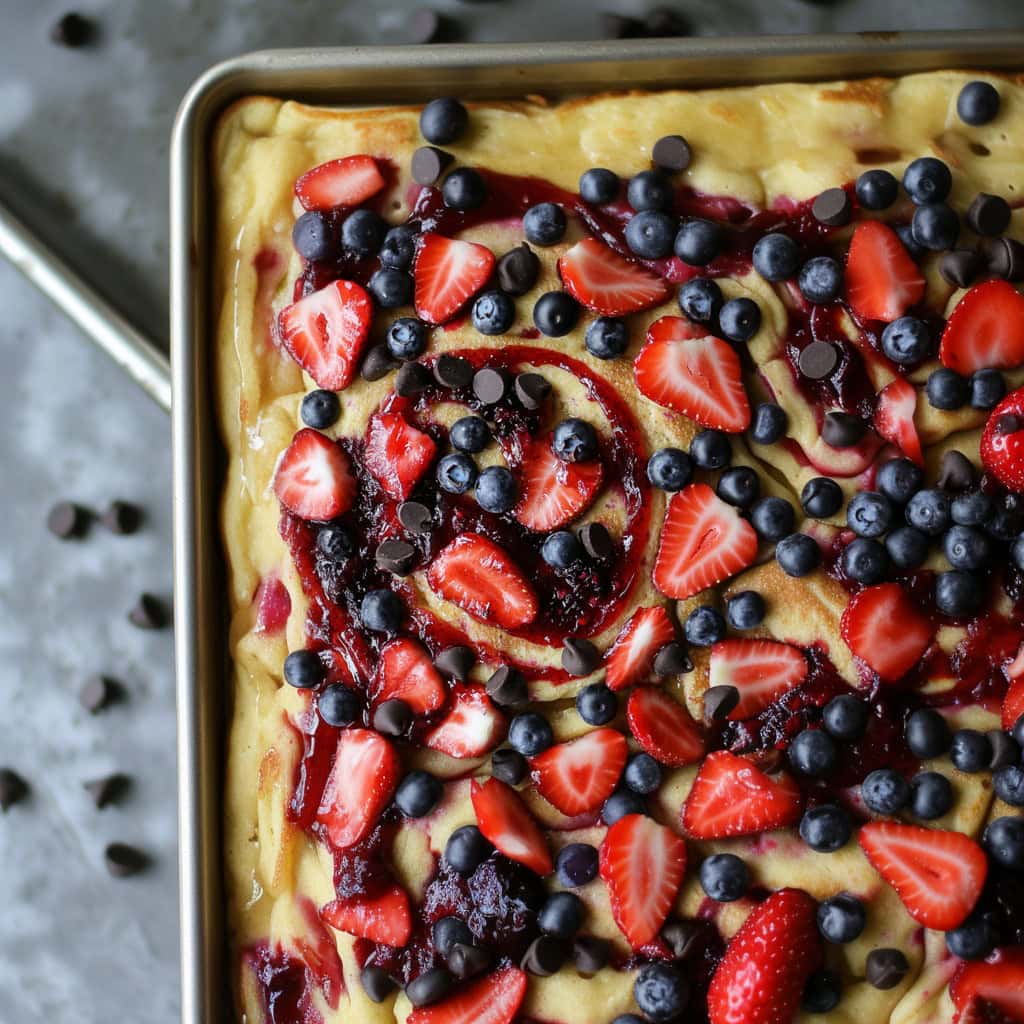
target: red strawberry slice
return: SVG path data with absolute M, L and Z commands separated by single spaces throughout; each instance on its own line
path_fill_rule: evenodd
M 904 315 L 908 308 L 921 300 L 925 289 L 925 280 L 920 269 L 911 257 L 893 229 L 878 221 L 864 221 L 857 226 L 852 236 L 845 274 L 847 301 L 853 312 L 863 320 L 893 321 Z
M 323 907 L 320 912 L 323 920 L 333 928 L 372 942 L 398 947 L 404 946 L 408 942 L 412 929 L 408 896 L 397 884 L 376 897 L 362 897 L 346 900 L 337 899 Z
M 470 795 L 479 828 L 483 834 L 502 854 L 526 866 L 541 876 L 549 875 L 553 870 L 552 860 L 542 831 L 515 790 L 492 776 L 482 783 L 476 780 L 472 782 Z
M 457 988 L 455 994 L 435 1004 L 414 1009 L 407 1018 L 406 1024 L 511 1024 L 515 1020 L 527 990 L 527 975 L 518 968 L 511 966 L 495 972 L 467 986 Z
M 328 839 L 335 848 L 344 849 L 364 839 L 373 827 L 391 799 L 401 773 L 401 762 L 392 744 L 377 732 L 362 728 L 346 729 L 339 734 L 333 765 L 323 791 L 316 818 L 324 827 Z
M 698 839 L 714 839 L 756 834 L 793 825 L 802 815 L 802 798 L 799 786 L 784 773 L 768 776 L 746 759 L 725 751 L 716 751 L 708 755 L 702 764 L 682 810 L 682 824 L 686 833 Z
M 284 347 L 299 366 L 309 374 L 320 388 L 337 391 L 346 388 L 352 380 L 367 337 L 372 313 L 371 301 L 365 290 L 355 282 L 338 280 L 284 308 L 279 315 L 279 332 Z
M 966 377 L 983 368 L 1013 369 L 1024 364 L 1024 298 L 1006 280 L 994 279 L 976 285 L 964 294 L 950 316 L 943 331 L 939 352 L 940 362 Z
M 970 1010 L 974 1010 L 976 1021 L 996 1022 L 1001 1018 L 1013 1022 L 1024 1022 L 1024 952 L 1019 948 L 1009 948 L 1000 951 L 996 960 L 963 962 L 950 984 L 950 996 L 960 1012 L 959 1024 L 967 1024 Z
M 749 403 L 743 383 L 740 358 L 728 343 L 707 333 L 705 329 L 679 317 L 665 316 L 648 328 L 647 340 L 634 362 L 635 379 L 640 392 L 655 403 L 684 414 L 703 426 L 734 433 L 742 432 L 749 426 L 751 416 Z
M 631 732 L 642 749 L 664 765 L 681 766 L 699 761 L 704 753 L 704 740 L 697 725 L 682 705 L 662 690 L 642 685 L 632 691 L 627 703 L 627 718 Z
M 435 668 L 427 650 L 417 641 L 407 638 L 399 638 L 388 642 L 380 652 L 378 665 L 373 679 L 371 695 L 374 703 L 398 698 L 410 706 L 414 714 L 425 715 L 435 711 L 443 705 L 446 693 L 442 678 Z
M 985 469 L 1011 490 L 1024 491 L 1024 386 L 1008 394 L 992 411 L 982 434 L 980 445 L 981 460 Z
M 430 586 L 441 597 L 457 605 L 478 620 L 508 629 L 517 628 L 532 622 L 538 612 L 537 597 L 529 581 L 504 550 L 492 541 L 476 533 L 464 533 L 447 545 L 437 556 L 428 570 L 427 579 Z
M 905 378 L 897 377 L 879 393 L 873 420 L 874 428 L 878 435 L 894 444 L 909 458 L 920 465 L 924 465 L 923 453 L 914 420 L 917 396 L 914 387 Z
M 1013 682 L 1008 688 L 1003 701 L 1001 719 L 1002 727 L 1006 730 L 1010 730 L 1024 713 L 1024 676 Z M 1016 660 L 1020 660 L 1019 654 Z
M 415 291 L 414 301 L 417 315 L 429 324 L 443 324 L 453 317 L 472 296 L 486 283 L 495 265 L 495 257 L 486 247 L 472 242 L 451 239 L 434 233 L 425 233 L 421 237 L 414 265 Z
M 353 504 L 357 487 L 348 456 L 336 443 L 312 428 L 304 428 L 296 433 L 277 465 L 273 480 L 274 493 L 283 506 L 302 519 L 318 521 L 330 520 L 348 510 Z
M 652 674 L 654 658 L 659 649 L 675 639 L 675 628 L 663 605 L 637 609 L 621 631 L 605 656 L 607 686 L 614 690 L 620 690 L 648 678 Z
M 627 745 L 622 733 L 610 728 L 599 728 L 572 741 L 555 745 L 532 759 L 531 764 L 537 788 L 543 797 L 564 814 L 571 816 L 579 815 L 601 806 L 614 790 L 624 768 L 627 757 Z
M 985 853 L 977 843 L 962 833 L 888 821 L 874 821 L 862 826 L 858 838 L 862 849 L 872 866 L 897 893 L 912 918 L 928 928 L 945 931 L 959 927 L 974 908 L 986 879 L 988 865 Z
M 843 613 L 840 625 L 841 636 L 852 652 L 868 665 L 884 682 L 897 681 L 916 664 L 932 639 L 934 627 L 914 605 L 906 592 L 898 583 L 887 583 L 864 588 L 852 598 Z
M 426 734 L 423 740 L 424 745 L 454 758 L 475 758 L 483 756 L 495 748 L 505 735 L 506 721 L 501 712 L 496 708 L 482 686 L 456 686 L 451 693 L 451 707 L 439 724 Z
M 670 500 L 662 530 L 653 573 L 654 584 L 663 595 L 676 599 L 687 598 L 729 578 L 751 564 L 757 555 L 758 541 L 753 526 L 739 515 L 737 509 L 721 500 L 706 483 L 695 483 L 676 493 Z
M 557 457 L 551 447 L 551 437 L 547 436 L 528 443 L 524 449 L 521 462 L 516 470 L 520 495 L 519 501 L 512 513 L 520 523 L 529 529 L 540 532 L 551 531 L 573 520 L 593 502 L 603 481 L 603 465 L 598 461 L 567 463 Z
M 666 300 L 670 293 L 668 282 L 658 275 L 618 254 L 596 239 L 589 236 L 575 244 L 558 261 L 558 270 L 565 289 L 582 305 L 605 316 L 619 316 L 650 308 Z
M 364 464 L 390 498 L 401 501 L 407 498 L 432 461 L 436 452 L 435 442 L 430 436 L 409 424 L 400 413 L 379 413 L 371 418 L 367 428 Z
M 653 940 L 658 933 L 676 899 L 686 866 L 687 852 L 684 840 L 662 825 L 643 815 L 631 814 L 619 819 L 610 827 L 600 848 L 600 875 L 607 885 L 614 921 L 633 949 L 639 949 Z
M 732 685 L 739 691 L 740 699 L 736 708 L 730 713 L 729 718 L 739 720 L 753 717 L 783 694 L 802 684 L 808 675 L 808 664 L 801 650 L 786 643 L 755 639 L 736 639 L 719 642 L 712 647 L 709 665 L 709 686 Z
M 817 907 L 815 900 L 802 890 L 787 888 L 776 892 L 753 910 L 729 944 L 709 986 L 707 1004 L 710 1024 L 791 1024 L 797 1016 L 804 987 L 821 960 L 820 941 L 815 923 Z
M 356 206 L 380 191 L 387 184 L 375 159 L 366 155 L 355 155 L 329 161 L 316 167 L 302 175 L 295 183 L 295 193 L 305 210 L 326 210 L 341 206 Z

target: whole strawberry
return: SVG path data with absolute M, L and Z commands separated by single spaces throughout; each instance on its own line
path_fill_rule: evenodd
M 980 453 L 985 470 L 994 476 L 1009 489 L 1019 491 L 1024 490 L 1024 386 L 1007 395 L 992 411 L 981 438 Z

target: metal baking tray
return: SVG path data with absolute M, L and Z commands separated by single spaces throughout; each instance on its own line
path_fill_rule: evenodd
M 789 36 L 570 43 L 280 50 L 254 53 L 215 66 L 196 81 L 182 103 L 174 129 L 171 176 L 173 435 L 175 592 L 180 846 L 182 1015 L 184 1024 L 206 1024 L 231 1018 L 229 969 L 224 968 L 226 942 L 221 892 L 221 797 L 224 726 L 222 703 L 227 682 L 226 625 L 216 511 L 222 484 L 210 379 L 212 331 L 208 301 L 212 219 L 208 142 L 218 114 L 243 95 L 267 94 L 335 105 L 422 101 L 444 93 L 477 98 L 541 94 L 554 97 L 598 91 L 759 83 L 784 80 L 824 80 L 950 68 L 1024 71 L 1024 31 L 922 33 L 877 32 L 824 36 Z

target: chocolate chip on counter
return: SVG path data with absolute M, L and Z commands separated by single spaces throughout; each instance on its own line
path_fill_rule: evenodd
M 1024 245 L 1014 239 L 1004 237 L 993 239 L 984 239 L 982 243 L 982 252 L 989 272 L 1010 281 L 1017 281 L 1024 277 Z
M 456 37 L 456 24 L 439 12 L 430 8 L 420 8 L 412 12 L 409 18 L 408 42 L 415 44 L 426 44 L 444 41 L 454 41 Z
M 525 242 L 503 255 L 498 261 L 496 269 L 498 284 L 501 290 L 512 296 L 521 296 L 530 290 L 536 283 L 540 270 L 540 260 Z
M 401 540 L 386 540 L 379 544 L 375 552 L 375 561 L 380 568 L 397 576 L 406 576 L 411 571 L 416 559 L 416 549 L 410 544 Z
M 104 709 L 117 700 L 122 695 L 122 689 L 119 683 L 109 677 L 101 675 L 94 675 L 87 679 L 79 692 L 79 701 L 84 710 L 94 714 Z
M 465 358 L 445 353 L 441 355 L 434 364 L 434 376 L 441 385 L 454 390 L 469 388 L 472 383 L 474 375 L 472 364 Z
M 642 29 L 643 35 L 654 38 L 675 38 L 689 35 L 691 31 L 691 25 L 684 15 L 678 10 L 665 6 L 651 8 L 644 19 Z
M 521 967 L 530 974 L 542 977 L 550 976 L 558 972 L 567 960 L 570 954 L 570 950 L 567 944 L 547 935 L 542 935 L 533 941 L 528 948 L 521 961 Z
M 372 727 L 383 735 L 393 737 L 400 737 L 407 734 L 413 723 L 414 716 L 408 704 L 400 699 L 391 699 L 383 702 L 373 711 L 372 720 Z
M 573 964 L 580 974 L 586 976 L 594 975 L 608 964 L 610 960 L 610 950 L 607 941 L 596 936 L 582 935 L 575 938 L 572 951 Z
M 866 963 L 866 978 L 873 987 L 882 990 L 894 988 L 905 976 L 909 970 L 909 964 L 905 956 L 900 950 L 891 948 L 879 948 L 871 951 L 868 955 Z
M 642 34 L 643 24 L 637 19 L 624 15 L 608 12 L 601 14 L 601 33 L 604 38 L 613 39 L 631 38 Z
M 821 380 L 827 378 L 836 368 L 839 362 L 839 354 L 835 346 L 827 341 L 817 340 L 812 342 L 801 351 L 798 360 L 799 369 L 802 374 L 812 380 Z
M 467 681 L 471 670 L 476 660 L 476 655 L 472 648 L 462 645 L 456 645 L 441 650 L 434 660 L 434 666 L 442 675 L 450 677 L 462 682 Z
M 986 193 L 979 193 L 971 203 L 964 218 L 971 230 L 980 235 L 992 237 L 1000 235 L 1009 225 L 1012 213 L 1010 206 L 1002 197 Z
M 655 673 L 660 676 L 669 676 L 682 674 L 692 671 L 693 664 L 689 656 L 685 645 L 677 641 L 672 641 L 659 649 L 655 656 L 653 664 Z
M 511 381 L 508 373 L 489 367 L 485 367 L 474 374 L 472 382 L 472 389 L 477 398 L 485 405 L 494 405 L 503 400 L 508 392 Z
M 596 560 L 601 561 L 608 559 L 614 554 L 614 544 L 611 535 L 605 526 L 599 522 L 586 523 L 579 530 L 577 536 L 588 556 Z
M 61 539 L 80 538 L 86 532 L 91 516 L 90 512 L 81 506 L 69 501 L 61 501 L 54 505 L 48 512 L 46 522 L 47 529 L 55 536 Z
M 143 592 L 139 597 L 136 603 L 128 614 L 129 621 L 138 628 L 153 630 L 165 627 L 169 621 L 168 611 L 161 600 L 152 594 Z
M 1015 740 L 1005 732 L 999 729 L 987 731 L 987 736 L 991 745 L 992 753 L 989 763 L 989 769 L 994 770 L 1016 764 L 1021 757 L 1021 749 Z
M 501 706 L 514 706 L 525 704 L 529 698 L 527 684 L 525 679 L 520 672 L 510 666 L 502 665 L 488 679 L 485 685 L 487 693 L 495 703 Z
M 661 937 L 668 946 L 676 960 L 684 960 L 694 951 L 702 930 L 700 925 L 694 921 L 670 921 L 662 928 Z
M 365 381 L 373 382 L 381 379 L 401 364 L 392 357 L 386 345 L 382 344 L 373 345 L 367 352 L 360 367 L 360 375 Z
M 496 778 L 510 785 L 516 786 L 525 779 L 529 770 L 529 766 L 524 756 L 510 747 L 505 747 L 494 751 L 491 758 L 491 774 Z
M 659 139 L 652 148 L 652 160 L 656 167 L 671 173 L 677 173 L 683 171 L 690 165 L 692 158 L 692 151 L 686 139 L 679 135 L 668 135 Z
M 963 453 L 957 450 L 950 450 L 943 454 L 940 464 L 940 469 L 937 483 L 941 489 L 951 491 L 962 491 L 968 489 L 975 483 L 977 475 L 974 465 Z
M 99 517 L 101 524 L 110 532 L 117 535 L 129 535 L 135 533 L 140 527 L 142 520 L 142 511 L 140 507 L 134 504 L 119 500 L 113 500 Z
M 435 967 L 422 972 L 406 986 L 405 991 L 407 997 L 414 1007 L 428 1006 L 439 1001 L 449 993 L 453 985 L 453 979 L 449 971 L 441 967 Z
M 849 195 L 846 190 L 840 187 L 834 187 L 825 190 L 816 197 L 812 205 L 812 214 L 816 220 L 829 226 L 843 226 L 849 222 L 852 211 L 852 203 Z
M 414 501 L 405 501 L 398 506 L 397 515 L 400 523 L 408 532 L 418 535 L 430 533 L 433 522 L 433 517 L 429 508 L 421 503 Z
M 119 772 L 96 779 L 88 781 L 83 784 L 83 788 L 88 793 L 97 809 L 101 809 L 109 805 L 120 801 L 130 788 L 130 778 L 126 775 Z
M 515 390 L 516 396 L 523 408 L 529 411 L 535 411 L 539 409 L 551 391 L 551 386 L 547 379 L 540 374 L 528 372 L 519 374 L 515 380 Z
M 706 722 L 715 722 L 724 720 L 738 705 L 740 697 L 739 691 L 737 687 L 728 684 L 712 686 L 705 692 L 703 702 L 703 715 Z
M 28 783 L 16 772 L 12 768 L 2 767 L 0 771 L 0 811 L 6 812 L 9 808 L 25 799 L 29 792 Z
M 420 393 L 430 387 L 433 382 L 430 372 L 426 367 L 416 361 L 410 361 L 401 365 L 395 377 L 394 390 L 400 397 L 410 397 Z
M 451 154 L 432 146 L 422 146 L 415 151 L 411 159 L 411 173 L 413 180 L 422 185 L 434 185 L 449 165 L 453 162 L 454 158 Z
M 374 1003 L 381 1003 L 396 990 L 397 986 L 393 979 L 383 968 L 373 965 L 364 967 L 360 973 L 360 983 L 366 996 Z
M 492 957 L 489 951 L 477 946 L 460 943 L 455 943 L 451 948 L 446 958 L 448 966 L 457 980 L 465 980 L 476 976 L 489 968 L 492 962 Z
M 146 853 L 126 843 L 114 842 L 107 846 L 104 854 L 107 870 L 111 876 L 120 878 L 127 877 L 140 873 L 150 864 L 150 858 Z
M 68 12 L 58 19 L 50 31 L 50 38 L 55 44 L 72 48 L 82 47 L 90 43 L 95 38 L 95 25 L 90 19 L 77 12 Z
M 601 655 L 593 643 L 587 639 L 570 637 L 565 639 L 561 656 L 561 663 L 564 670 L 570 675 L 576 677 L 582 677 L 594 672 L 601 663 Z
M 968 249 L 956 249 L 944 254 L 939 265 L 940 273 L 947 282 L 957 287 L 968 287 L 976 276 L 981 264 L 981 258 L 976 251 Z
M 855 415 L 839 411 L 829 411 L 824 417 L 821 433 L 823 440 L 832 447 L 839 448 L 851 447 L 857 444 L 863 437 L 866 431 L 866 425 L 864 421 Z

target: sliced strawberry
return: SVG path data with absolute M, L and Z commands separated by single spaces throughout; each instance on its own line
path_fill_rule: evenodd
M 398 947 L 404 946 L 408 942 L 412 929 L 408 897 L 405 891 L 396 885 L 377 896 L 343 900 L 337 899 L 323 907 L 320 912 L 323 920 L 333 928 L 372 942 Z
M 751 416 L 749 403 L 743 381 L 739 357 L 728 343 L 707 333 L 705 329 L 679 317 L 665 316 L 648 328 L 647 340 L 634 362 L 635 380 L 641 393 L 658 404 L 684 414 L 703 426 L 734 433 L 742 432 L 749 426 Z
M 614 690 L 620 690 L 647 679 L 652 674 L 655 655 L 661 648 L 675 639 L 675 628 L 664 606 L 638 608 L 620 632 L 605 657 L 607 685 Z
M 896 377 L 878 395 L 873 422 L 874 428 L 878 435 L 894 444 L 910 459 L 923 467 L 924 462 L 921 444 L 914 421 L 917 396 L 914 387 L 904 377 Z
M 386 183 L 377 163 L 372 157 L 365 155 L 355 155 L 329 161 L 316 167 L 302 175 L 295 183 L 295 193 L 305 210 L 326 210 L 341 206 L 356 206 L 380 191 Z
M 492 273 L 496 258 L 486 247 L 472 242 L 451 239 L 434 233 L 425 233 L 421 237 L 414 265 L 415 291 L 415 306 L 418 317 L 431 324 L 443 324 L 453 317 L 472 296 L 481 289 Z
M 406 1024 L 511 1024 L 516 1019 L 527 990 L 527 975 L 517 967 L 508 966 L 466 986 L 459 986 L 453 995 L 435 1004 L 414 1009 L 406 1019 Z
M 515 790 L 493 776 L 482 783 L 474 779 L 471 785 L 471 799 L 479 828 L 483 834 L 502 854 L 526 866 L 541 876 L 549 875 L 554 869 L 544 834 Z
M 865 320 L 893 321 L 904 315 L 907 309 L 921 300 L 925 289 L 924 276 L 893 229 L 878 221 L 870 220 L 858 224 L 851 239 L 845 275 L 847 301 L 854 313 Z
M 522 460 L 516 470 L 520 495 L 519 501 L 513 510 L 513 516 L 526 528 L 539 532 L 548 532 L 564 525 L 574 519 L 593 502 L 603 481 L 603 467 L 600 461 L 566 463 L 554 455 L 549 436 L 531 441 L 523 451 Z
M 932 639 L 934 627 L 913 604 L 905 590 L 898 583 L 887 583 L 865 588 L 853 596 L 842 615 L 840 627 L 842 637 L 852 652 L 868 665 L 884 682 L 897 681 L 916 664 Z
M 939 352 L 940 361 L 947 367 L 965 376 L 984 368 L 1013 369 L 1024 364 L 1024 297 L 1004 279 L 992 279 L 976 285 L 964 294 L 950 315 L 943 332 Z
M 983 431 L 980 446 L 981 459 L 984 468 L 1010 490 L 1024 491 L 1024 386 L 1008 394 L 992 411 Z
M 992 1009 L 1003 1015 L 1003 1019 L 1014 1022 L 1024 1022 L 1024 951 L 1019 948 L 1009 948 L 1000 951 L 996 960 L 963 962 L 950 984 L 950 996 L 960 1012 L 959 1024 L 967 1024 L 969 1011 L 974 1010 L 976 1022 L 995 1022 L 1001 1018 L 991 1013 Z
M 605 316 L 619 316 L 650 308 L 666 300 L 670 293 L 668 282 L 658 275 L 616 253 L 597 239 L 588 237 L 575 244 L 558 261 L 558 270 L 565 289 L 582 305 Z
M 483 687 L 475 686 L 456 686 L 451 693 L 451 705 L 443 720 L 422 738 L 424 745 L 454 758 L 478 758 L 490 752 L 504 737 L 507 723 L 501 712 L 496 708 Z
M 543 797 L 565 815 L 574 816 L 593 810 L 602 805 L 615 789 L 627 760 L 627 745 L 622 733 L 610 728 L 599 728 L 572 741 L 555 745 L 532 759 L 531 764 L 537 788 Z
M 1005 730 L 1010 730 L 1024 713 L 1024 676 L 1013 682 L 1008 688 L 1003 701 L 1001 718 L 1002 726 Z
M 397 413 L 377 413 L 368 423 L 363 462 L 390 498 L 401 501 L 407 498 L 432 461 L 436 452 L 435 442 L 429 435 L 410 425 L 402 415 Z
M 712 647 L 709 665 L 709 686 L 732 685 L 739 691 L 740 699 L 736 708 L 730 713 L 729 718 L 737 720 L 753 717 L 783 694 L 802 684 L 808 675 L 808 664 L 801 650 L 788 644 L 760 639 L 732 639 L 717 643 Z
M 361 728 L 341 730 L 338 738 L 333 765 L 323 791 L 316 818 L 324 826 L 327 837 L 335 848 L 344 849 L 362 840 L 370 832 L 391 799 L 401 773 L 401 762 L 392 744 L 377 732 Z
M 457 605 L 478 620 L 508 629 L 520 627 L 533 621 L 538 611 L 537 597 L 529 581 L 504 550 L 492 541 L 476 533 L 464 533 L 448 544 L 436 557 L 428 570 L 427 579 L 430 586 L 441 597 Z
M 756 834 L 793 825 L 802 815 L 802 798 L 799 786 L 783 772 L 770 777 L 746 759 L 725 751 L 716 751 L 708 755 L 702 764 L 682 810 L 682 824 L 686 833 L 698 839 L 714 839 Z
M 357 487 L 348 456 L 336 443 L 314 429 L 304 428 L 297 432 L 277 465 L 273 480 L 274 493 L 284 507 L 303 519 L 321 521 L 329 520 L 348 510 L 354 501 Z
M 788 888 L 777 891 L 754 909 L 730 942 L 709 986 L 707 1000 L 709 1024 L 791 1024 L 797 1017 L 804 988 L 811 974 L 821 962 L 821 947 L 816 925 L 817 903 L 803 890 Z
M 960 832 L 934 829 L 888 821 L 872 821 L 862 827 L 858 837 L 862 850 L 874 868 L 896 891 L 911 917 L 927 928 L 945 931 L 959 927 L 974 908 L 986 879 L 988 866 L 985 852 L 976 842 Z
M 380 652 L 379 659 L 372 684 L 371 696 L 374 703 L 399 698 L 410 707 L 414 714 L 425 715 L 435 711 L 443 705 L 446 693 L 442 678 L 434 666 L 428 651 L 417 641 L 407 638 L 397 638 L 386 644 Z
M 662 530 L 653 573 L 654 584 L 664 596 L 680 600 L 694 595 L 729 578 L 751 564 L 757 555 L 758 541 L 753 526 L 739 515 L 737 509 L 721 500 L 706 483 L 694 483 L 675 494 L 670 500 Z
M 608 888 L 612 914 L 616 924 L 633 949 L 639 949 L 653 940 L 658 933 L 676 899 L 686 866 L 687 852 L 684 840 L 662 825 L 643 815 L 631 814 L 618 819 L 609 829 L 600 848 L 600 873 Z
M 371 301 L 365 290 L 355 282 L 338 280 L 284 308 L 279 315 L 279 330 L 282 343 L 296 363 L 309 374 L 321 389 L 341 390 L 348 386 L 353 377 L 367 337 L 372 313 Z
M 627 703 L 627 718 L 631 732 L 642 749 L 664 765 L 681 766 L 699 761 L 704 754 L 705 744 L 699 728 L 682 705 L 662 690 L 646 685 L 632 690 Z

